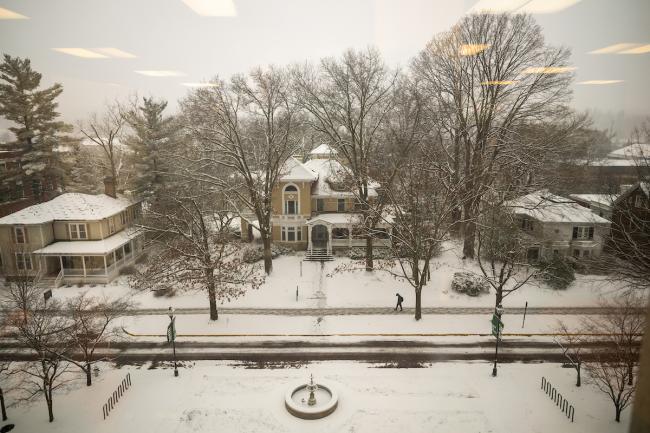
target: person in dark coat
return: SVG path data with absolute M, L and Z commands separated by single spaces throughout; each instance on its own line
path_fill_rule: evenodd
M 401 312 L 402 310 L 403 312 L 402 303 L 404 299 L 399 293 L 396 293 L 397 299 L 397 304 L 394 310 L 397 311 L 398 306 L 399 307 Z

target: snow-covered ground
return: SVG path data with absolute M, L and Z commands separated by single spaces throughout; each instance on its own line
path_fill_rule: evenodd
M 348 258 L 338 257 L 333 261 L 324 263 L 303 261 L 304 255 L 300 253 L 290 256 L 281 256 L 273 261 L 274 270 L 259 289 L 249 291 L 243 296 L 230 302 L 223 302 L 221 306 L 248 308 L 383 307 L 394 305 L 396 291 L 405 297 L 404 307 L 413 307 L 415 303 L 412 289 L 407 282 L 398 280 L 384 271 L 367 272 L 363 270 L 347 271 L 334 271 L 352 263 Z M 532 307 L 596 306 L 602 297 L 612 296 L 620 290 L 620 286 L 600 276 L 576 275 L 576 279 L 567 290 L 554 290 L 537 283 L 528 284 L 504 299 L 504 307 L 523 307 L 526 301 Z M 459 259 L 451 249 L 437 259 L 432 271 L 432 279 L 423 290 L 422 300 L 425 307 L 488 307 L 494 305 L 494 295 L 471 297 L 453 292 L 450 287 L 453 273 L 459 271 L 480 272 L 476 262 Z M 142 308 L 166 308 L 171 305 L 177 308 L 207 308 L 207 296 L 203 293 L 180 293 L 173 297 L 154 297 L 151 292 L 141 292 L 129 287 L 126 276 L 120 278 L 105 286 L 62 287 L 54 291 L 54 297 L 62 299 L 89 290 L 94 293 L 111 297 L 130 297 Z M 295 294 L 298 287 L 298 300 Z
M 39 400 L 31 405 L 9 409 L 10 421 L 16 423 L 16 433 L 139 432 L 176 433 L 187 432 L 272 432 L 329 433 L 333 432 L 378 433 L 397 432 L 475 433 L 550 432 L 621 433 L 627 430 L 630 409 L 625 410 L 621 423 L 615 423 L 612 404 L 590 384 L 574 387 L 574 372 L 554 364 L 509 364 L 500 366 L 498 378 L 491 377 L 490 363 L 438 363 L 426 368 L 380 368 L 376 365 L 342 362 L 315 363 L 293 368 L 271 369 L 251 369 L 203 360 L 181 370 L 176 379 L 170 369 L 153 369 L 130 367 L 115 369 L 105 366 L 95 384 L 87 389 L 81 379 L 68 388 L 57 392 L 54 399 L 55 421 L 48 425 L 45 404 Z M 311 421 L 294 418 L 284 409 L 284 396 L 289 386 L 297 381 L 307 381 L 311 372 L 317 380 L 327 380 L 339 393 L 339 408 L 327 418 Z M 544 375 L 575 408 L 575 423 L 571 422 L 539 387 Z M 102 416 L 102 405 L 128 372 L 131 376 L 132 385 L 105 421 Z
M 326 316 L 320 317 L 306 316 L 244 315 L 222 315 L 218 321 L 210 321 L 206 314 L 183 314 L 176 317 L 176 325 L 179 341 L 200 340 L 200 336 L 262 336 L 307 335 L 360 336 L 378 334 L 393 336 L 401 334 L 429 334 L 436 337 L 461 336 L 452 334 L 491 334 L 490 314 L 478 315 L 428 315 L 416 322 L 411 314 L 381 315 L 354 315 Z M 521 315 L 504 315 L 502 319 L 504 323 L 504 335 L 524 333 L 539 334 L 556 332 L 560 319 L 570 327 L 579 325 L 580 316 L 550 315 L 528 315 L 523 329 Z M 122 325 L 130 334 L 159 335 L 163 341 L 169 320 L 165 315 L 128 316 L 122 319 Z

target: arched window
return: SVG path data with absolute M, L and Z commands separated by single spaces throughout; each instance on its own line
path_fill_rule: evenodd
M 283 193 L 283 202 L 284 214 L 291 215 L 295 215 L 300 213 L 299 207 L 299 199 L 298 188 L 294 185 L 290 185 L 285 186 Z

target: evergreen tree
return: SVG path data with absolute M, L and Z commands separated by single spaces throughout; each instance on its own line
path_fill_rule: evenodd
M 167 101 L 143 97 L 143 105 L 134 105 L 126 114 L 126 119 L 133 132 L 127 139 L 126 144 L 130 148 L 132 161 L 131 165 L 134 188 L 137 194 L 154 202 L 159 201 L 160 193 L 165 184 L 165 175 L 168 171 L 165 167 L 165 153 L 173 144 L 175 132 L 173 117 L 164 117 L 163 112 L 167 105 Z
M 59 120 L 60 114 L 56 111 L 58 104 L 55 99 L 64 91 L 60 83 L 44 89 L 40 89 L 42 75 L 32 69 L 30 60 L 4 55 L 0 68 L 0 115 L 14 123 L 9 129 L 15 136 L 15 140 L 4 145 L 6 150 L 17 150 L 21 152 L 21 169 L 14 177 L 26 176 L 31 185 L 33 195 L 36 200 L 41 201 L 47 199 L 46 192 L 62 187 L 66 170 L 63 160 L 67 147 L 62 142 L 70 139 L 62 134 L 71 131 L 71 126 Z M 13 178 L 3 178 L 3 182 L 17 181 Z

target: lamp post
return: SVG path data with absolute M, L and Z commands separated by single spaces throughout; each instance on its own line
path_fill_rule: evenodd
M 501 330 L 501 316 L 503 312 L 503 308 L 500 303 L 495 309 L 495 312 L 493 318 L 493 325 L 496 329 L 496 333 L 494 328 L 492 333 L 496 336 L 495 353 L 494 363 L 492 372 L 492 376 L 495 377 L 497 376 L 498 351 Z
M 167 333 L 168 341 L 171 340 L 172 345 L 173 349 L 174 369 L 174 376 L 178 378 L 178 373 L 176 355 L 175 344 L 175 340 L 176 334 L 175 325 L 174 308 L 170 306 L 168 315 L 170 319 L 170 324 L 169 324 Z

